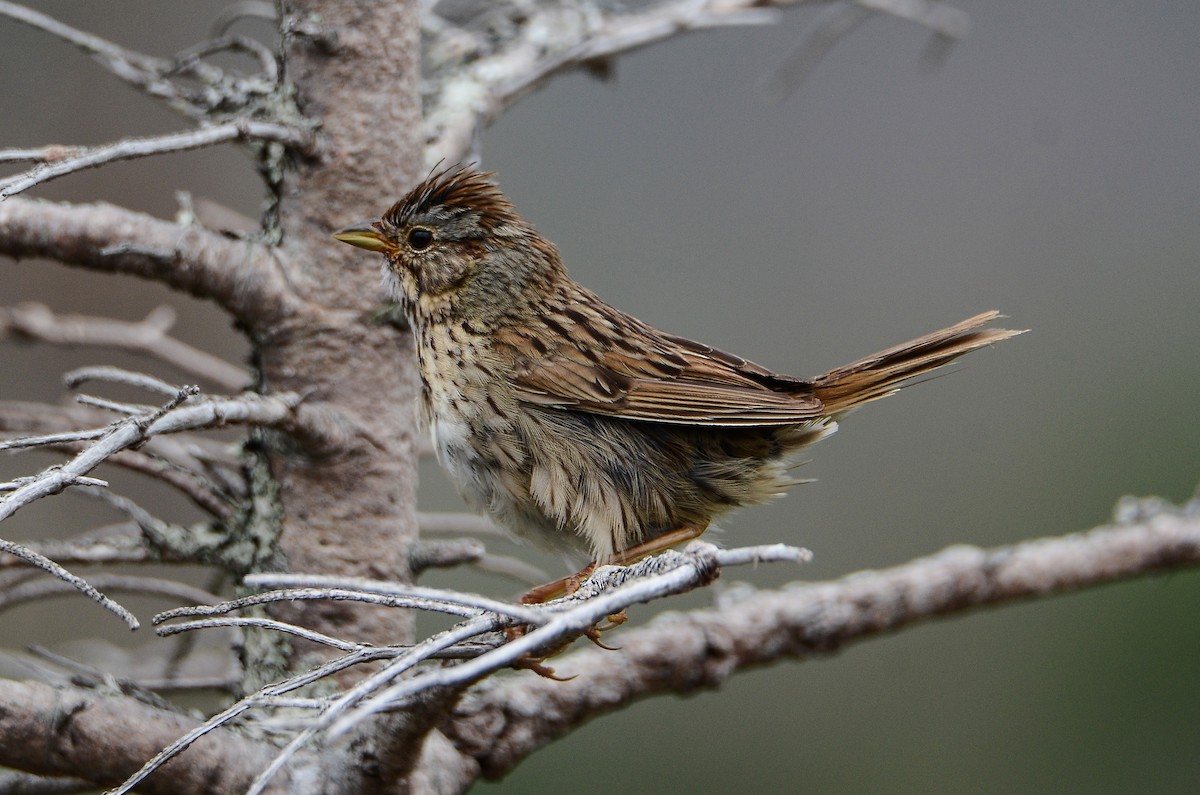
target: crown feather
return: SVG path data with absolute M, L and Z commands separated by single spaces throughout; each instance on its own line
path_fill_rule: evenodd
M 479 216 L 481 225 L 490 228 L 519 220 L 514 208 L 493 181 L 494 173 L 478 171 L 470 165 L 455 165 L 432 174 L 414 188 L 385 214 L 384 219 L 395 226 L 403 226 L 415 217 L 431 213 L 437 209 L 450 214 L 473 213 Z

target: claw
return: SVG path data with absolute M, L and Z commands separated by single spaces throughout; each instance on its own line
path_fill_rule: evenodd
M 595 645 L 602 649 L 610 651 L 618 651 L 622 648 L 610 646 L 602 642 L 600 638 L 604 629 L 594 626 L 586 629 L 583 635 Z
M 565 677 L 557 676 L 554 669 L 548 666 L 543 665 L 539 659 L 527 655 L 519 658 L 512 663 L 513 669 L 523 669 L 532 671 L 540 676 L 559 682 L 566 682 L 575 679 L 577 675 Z

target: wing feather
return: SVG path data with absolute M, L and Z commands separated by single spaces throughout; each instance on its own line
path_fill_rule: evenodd
M 571 302 L 538 330 L 538 337 L 548 351 L 545 356 L 526 357 L 523 369 L 512 379 L 518 398 L 530 403 L 640 421 L 690 425 L 735 426 L 788 425 L 812 421 L 822 414 L 822 404 L 800 380 L 777 375 L 753 363 L 702 344 L 666 334 L 612 308 L 591 295 Z

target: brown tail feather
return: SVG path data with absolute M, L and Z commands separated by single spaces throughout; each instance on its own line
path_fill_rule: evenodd
M 908 380 L 936 369 L 973 350 L 1024 333 L 1019 330 L 997 329 L 983 329 L 979 327 L 1000 318 L 999 312 L 992 310 L 965 320 L 955 325 L 883 351 L 820 375 L 810 381 L 814 393 L 825 405 L 829 413 L 836 417 L 858 406 L 894 393 Z

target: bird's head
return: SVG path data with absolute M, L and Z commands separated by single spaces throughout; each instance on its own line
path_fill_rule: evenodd
M 470 316 L 484 320 L 522 312 L 531 295 L 542 293 L 563 273 L 558 252 L 521 217 L 491 179 L 492 175 L 464 167 L 455 167 L 432 174 L 377 219 L 343 229 L 333 236 L 340 241 L 385 255 L 384 278 L 393 295 L 415 321 L 434 321 Z

